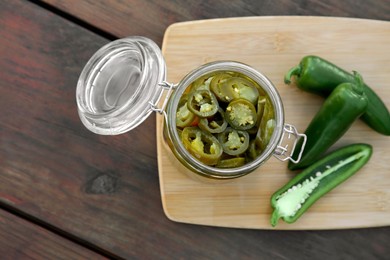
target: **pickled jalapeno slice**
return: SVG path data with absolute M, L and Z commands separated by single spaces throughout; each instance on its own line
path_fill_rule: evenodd
M 264 108 L 266 100 L 266 97 L 264 96 L 259 96 L 257 102 L 256 110 L 257 116 L 256 123 L 255 127 L 248 129 L 249 134 L 256 135 L 258 131 L 259 126 L 261 121 L 262 115 L 263 117 Z
M 208 74 L 201 77 L 194 81 L 191 85 L 190 91 L 203 90 L 210 90 L 210 85 L 213 78 L 213 76 L 212 74 Z
M 246 163 L 246 159 L 243 157 L 233 157 L 235 158 L 222 159 L 220 160 L 216 166 L 216 167 L 221 168 L 233 168 L 242 166 Z
M 249 101 L 245 99 L 236 99 L 229 103 L 226 109 L 225 116 L 226 121 L 234 128 L 240 130 L 247 130 L 255 126 L 257 119 L 257 113 L 255 108 L 253 104 Z
M 257 101 L 257 125 L 258 127 L 261 121 L 261 119 L 263 115 L 265 104 L 267 100 L 265 96 L 259 96 L 258 100 Z
M 274 131 L 276 125 L 276 121 L 273 119 L 269 119 L 266 124 L 265 127 L 262 132 L 261 141 L 262 141 L 261 144 L 262 150 L 266 150 L 265 149 L 269 142 Z
M 262 147 L 260 139 L 256 137 L 256 138 L 250 141 L 249 146 L 247 150 L 246 155 L 249 161 L 251 161 L 258 157 L 262 152 Z
M 231 77 L 224 82 L 221 87 L 221 92 L 227 97 L 226 99 L 230 101 L 238 98 L 245 99 L 251 102 L 252 104 L 256 104 L 259 96 L 259 93 L 257 89 L 253 83 L 245 78 L 241 77 Z
M 257 138 L 259 138 L 261 142 L 261 146 L 262 150 L 264 150 L 268 144 L 269 141 L 273 133 L 274 127 L 275 129 L 276 122 L 274 119 L 274 109 L 269 98 L 266 98 L 266 101 L 264 105 L 264 109 L 260 124 L 258 129 Z
M 202 117 L 208 117 L 212 116 L 216 113 L 217 113 L 219 107 L 217 99 L 211 91 L 203 89 L 204 90 L 197 90 L 190 93 L 188 99 L 187 105 L 189 110 L 196 115 Z
M 182 138 L 182 129 L 180 128 L 178 128 L 176 129 L 180 139 Z
M 223 110 L 219 107 L 218 110 L 216 114 L 210 118 L 201 118 L 199 122 L 198 127 L 204 131 L 214 134 L 223 132 L 226 128 L 228 125 L 227 121 L 225 119 Z
M 220 73 L 214 76 L 210 84 L 210 89 L 215 95 L 219 101 L 226 102 L 230 102 L 232 99 L 232 95 L 224 89 L 222 87 L 225 82 L 234 75 L 233 73 L 223 72 L 225 73 Z
M 186 150 L 196 158 L 203 163 L 207 165 L 213 165 L 217 164 L 223 152 L 222 147 L 217 138 L 210 134 L 203 131 L 197 127 L 187 127 L 183 129 L 181 136 L 183 144 Z
M 188 95 L 186 94 L 184 94 L 179 101 L 178 108 L 176 114 L 176 126 L 180 128 L 185 128 L 183 127 L 191 126 L 192 124 L 196 119 L 196 115 L 189 110 L 187 105 L 188 99 Z
M 224 152 L 229 155 L 239 155 L 244 153 L 247 149 L 249 145 L 249 138 L 250 140 L 249 134 L 245 131 L 237 130 L 231 127 L 227 127 L 225 131 L 219 134 L 218 135 L 218 139 L 221 145 Z

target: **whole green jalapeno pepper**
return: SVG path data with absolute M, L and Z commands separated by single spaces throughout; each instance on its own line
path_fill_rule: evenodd
M 355 82 L 354 75 L 346 71 L 332 63 L 317 56 L 305 56 L 298 65 L 290 69 L 285 75 L 284 80 L 286 84 L 290 84 L 292 76 L 296 76 L 296 85 L 301 89 L 305 91 L 321 95 L 326 97 L 340 84 L 346 82 Z M 364 84 L 364 91 L 368 99 L 368 105 L 366 111 L 361 117 L 364 122 L 373 129 L 378 132 L 385 135 L 390 135 L 390 115 L 389 111 L 384 103 L 380 98 L 368 85 Z
M 365 112 L 368 101 L 363 89 L 363 81 L 361 77 L 358 73 L 355 73 L 356 83 L 345 83 L 341 84 L 333 90 L 331 94 L 325 101 L 310 123 L 305 132 L 307 137 L 307 141 L 300 161 L 295 164 L 290 161 L 288 165 L 289 170 L 294 170 L 307 167 L 312 164 L 349 129 L 353 122 Z M 298 140 L 296 151 L 300 151 L 303 140 Z M 298 152 L 294 152 L 292 158 L 296 160 L 298 156 Z
M 298 174 L 285 185 L 277 191 L 271 197 L 271 205 L 274 210 L 271 217 L 271 225 L 276 226 L 280 217 L 287 223 L 293 223 L 305 213 L 317 200 L 356 173 L 361 168 L 365 165 L 370 158 L 372 153 L 372 146 L 365 144 L 353 144 L 338 149 L 304 170 Z

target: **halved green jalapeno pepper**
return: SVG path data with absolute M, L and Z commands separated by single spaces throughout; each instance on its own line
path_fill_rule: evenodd
M 320 198 L 328 192 L 346 180 L 354 174 L 367 163 L 371 156 L 372 152 L 372 147 L 367 144 L 353 144 L 339 149 L 331 153 L 322 159 L 318 161 L 297 175 L 290 181 L 271 196 L 271 205 L 274 209 L 271 218 L 271 225 L 276 226 L 280 217 L 287 223 L 293 223 Z
M 253 104 L 249 101 L 245 99 L 235 99 L 227 106 L 225 114 L 225 118 L 229 125 L 236 129 L 241 130 L 247 130 L 255 126 L 257 119 L 257 113 L 255 108 Z
M 219 134 L 218 135 L 218 140 L 222 146 L 223 151 L 227 154 L 232 155 L 239 155 L 244 153 L 247 149 L 249 145 L 249 139 L 250 139 L 249 135 L 246 131 L 242 131 L 234 129 L 235 128 L 228 127 L 225 131 Z
M 225 119 L 223 110 L 219 107 L 218 110 L 216 114 L 210 118 L 204 118 L 200 119 L 198 126 L 202 130 L 213 134 L 220 133 L 224 131 L 228 125 L 227 121 Z
M 196 158 L 203 163 L 207 165 L 213 165 L 217 164 L 223 152 L 222 147 L 217 138 L 212 135 L 201 130 L 197 127 L 187 127 L 183 129 L 181 136 L 184 147 Z
M 189 126 L 195 121 L 196 117 L 196 115 L 189 110 L 187 104 L 188 100 L 188 96 L 189 95 L 185 94 L 180 98 L 176 114 L 176 126 L 182 128 Z
M 355 79 L 354 75 L 346 71 L 332 63 L 317 56 L 306 56 L 301 60 L 299 65 L 294 67 L 287 72 L 284 79 L 286 84 L 290 84 L 292 76 L 296 76 L 296 85 L 302 90 L 318 94 L 326 97 L 340 84 L 346 82 L 354 83 Z M 380 98 L 368 85 L 364 84 L 364 91 L 368 99 L 368 105 L 366 110 L 360 118 L 369 126 L 376 131 L 385 135 L 390 135 L 390 115 L 389 111 L 384 103 Z
M 338 86 L 325 101 L 320 109 L 310 123 L 305 132 L 307 137 L 307 141 L 300 161 L 295 164 L 290 161 L 287 167 L 291 170 L 294 170 L 307 167 L 313 163 L 348 130 L 354 121 L 363 113 L 364 113 L 367 106 L 367 98 L 363 90 L 363 81 L 359 74 L 356 73 L 356 83 L 343 83 Z M 295 151 L 299 151 L 302 144 L 302 140 L 300 140 Z M 298 156 L 298 152 L 294 152 L 292 157 L 296 160 Z
M 218 110 L 219 105 L 217 100 L 213 93 L 211 91 L 203 89 L 204 90 L 197 90 L 190 93 L 188 99 L 187 105 L 189 110 L 195 114 L 196 115 L 202 117 L 209 117 L 214 115 Z

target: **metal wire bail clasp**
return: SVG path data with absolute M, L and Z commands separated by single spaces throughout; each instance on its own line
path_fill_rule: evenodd
M 305 134 L 303 134 L 299 133 L 295 127 L 295 126 L 289 124 L 285 124 L 284 126 L 282 135 L 279 143 L 275 151 L 274 152 L 274 156 L 278 159 L 282 161 L 290 160 L 294 163 L 298 163 L 300 160 L 306 144 L 307 138 Z M 295 160 L 292 157 L 293 154 L 297 144 L 300 138 L 304 139 L 303 140 L 302 145 L 300 148 L 301 149 L 298 156 Z M 285 141 L 285 135 L 287 132 L 287 138 Z
M 158 114 L 163 114 L 165 117 L 166 119 L 166 114 L 165 109 L 168 103 L 169 98 L 172 92 L 177 86 L 177 85 L 164 81 L 162 81 L 164 82 L 157 84 L 163 88 L 163 90 L 167 91 L 163 104 L 162 103 L 161 108 L 158 108 L 158 104 L 159 104 L 161 98 L 164 96 L 162 92 L 162 94 L 155 104 L 154 104 L 151 102 L 148 103 L 151 105 L 151 109 L 155 112 L 160 113 Z

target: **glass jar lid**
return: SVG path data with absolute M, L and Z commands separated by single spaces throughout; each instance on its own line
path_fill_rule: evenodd
M 82 122 L 89 130 L 95 133 L 105 135 L 114 135 L 123 133 L 129 131 L 137 126 L 145 120 L 153 111 L 154 105 L 157 104 L 163 92 L 163 87 L 160 83 L 164 82 L 166 77 L 166 66 L 160 49 L 154 42 L 147 38 L 135 36 L 121 39 L 111 42 L 101 48 L 93 55 L 85 66 L 80 75 L 77 85 L 76 96 L 79 115 Z

